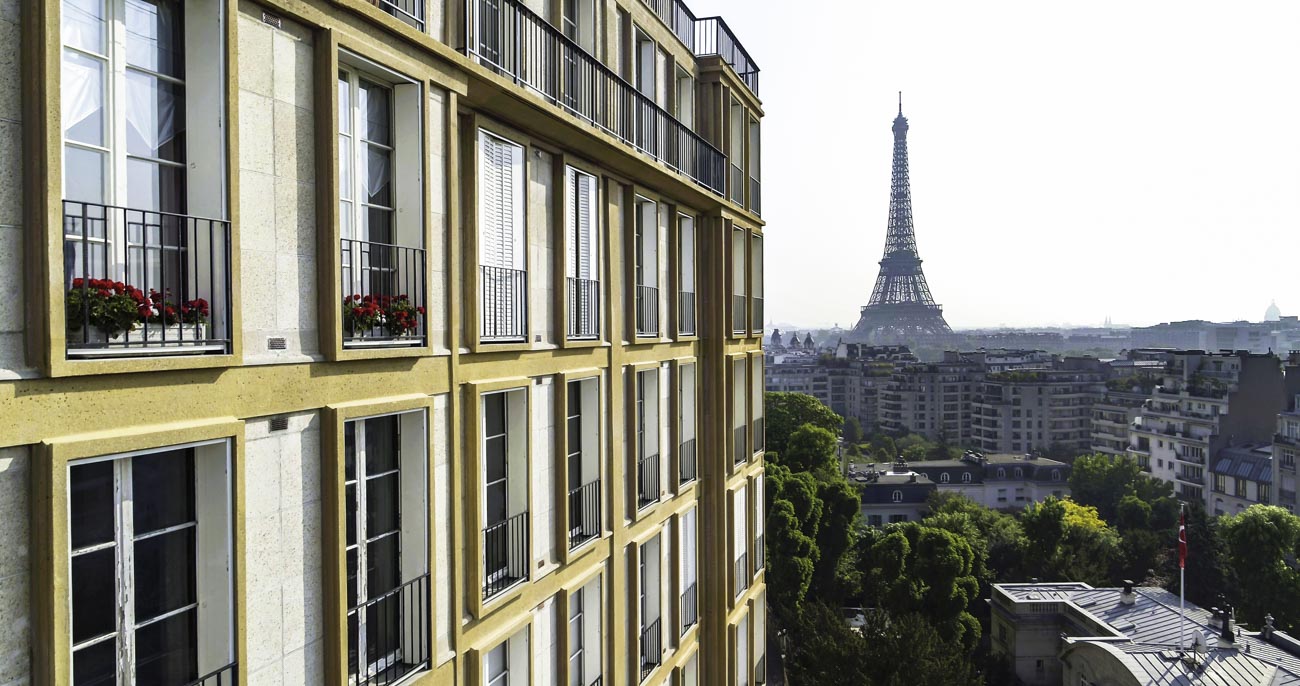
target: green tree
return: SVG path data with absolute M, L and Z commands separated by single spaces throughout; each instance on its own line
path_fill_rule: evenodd
M 1094 585 L 1106 585 L 1111 583 L 1114 568 L 1120 560 L 1120 536 L 1099 517 L 1096 508 L 1050 497 L 1044 501 L 1027 506 L 1020 517 L 1028 542 L 1028 568 L 1038 573 L 1031 574 L 1046 580 L 1080 581 Z
M 860 421 L 855 417 L 849 417 L 844 420 L 843 431 L 843 437 L 845 442 L 855 446 L 862 441 L 863 435 L 863 430 Z
M 798 428 L 806 424 L 811 424 L 831 432 L 833 436 L 839 436 L 844 419 L 811 395 L 785 392 L 767 392 L 765 396 L 765 416 L 766 448 L 769 453 L 784 453 L 786 446 L 786 442 Z
M 1137 463 L 1126 457 L 1114 458 L 1104 454 L 1081 455 L 1074 461 L 1069 479 L 1072 498 L 1079 503 L 1096 507 L 1102 518 L 1108 521 L 1114 520 L 1120 499 L 1131 493 L 1134 481 L 1141 477 L 1142 473 Z
M 882 433 L 875 433 L 869 442 L 869 450 L 878 462 L 887 463 L 892 463 L 899 454 L 898 449 L 892 437 Z
M 1239 602 L 1236 582 L 1223 539 L 1221 524 L 1227 521 L 1209 515 L 1201 503 L 1195 502 L 1186 508 L 1187 559 L 1185 572 L 1187 600 L 1205 607 L 1219 605 L 1224 597 Z M 1166 586 L 1171 592 L 1178 593 L 1177 544 L 1178 526 L 1176 513 L 1168 526 L 1152 529 L 1161 533 L 1168 561 L 1165 567 L 1170 583 Z
M 836 456 L 837 440 L 834 434 L 823 428 L 810 424 L 805 424 L 796 429 L 788 438 L 784 450 L 777 454 L 770 462 L 785 465 L 792 471 L 813 473 L 828 479 L 831 473 L 839 473 L 838 460 Z
M 1132 493 L 1129 493 L 1119 500 L 1116 513 L 1115 522 L 1120 531 L 1126 532 L 1134 530 L 1147 530 L 1150 525 L 1152 507 Z
M 980 589 L 974 573 L 975 556 L 968 542 L 947 530 L 910 522 L 893 526 L 875 538 L 860 559 L 863 569 L 864 594 L 870 605 L 898 615 L 916 613 L 924 617 L 945 640 L 954 641 L 969 651 L 975 647 L 981 632 L 979 622 L 967 611 Z
M 1264 616 L 1271 613 L 1275 618 L 1275 625 L 1286 631 L 1294 631 L 1300 624 L 1300 572 L 1295 565 L 1297 546 L 1300 541 L 1300 518 L 1277 506 L 1254 505 L 1236 516 L 1226 516 L 1221 520 L 1220 533 L 1231 567 L 1239 582 L 1237 600 L 1240 620 L 1255 626 L 1262 626 Z
M 773 611 L 782 622 L 787 625 L 797 617 L 799 608 L 803 604 L 811 583 L 817 557 L 816 543 L 802 531 L 792 503 L 787 500 L 776 500 L 768 510 L 767 523 L 765 530 L 766 544 L 769 554 L 765 573 L 768 583 L 768 595 Z

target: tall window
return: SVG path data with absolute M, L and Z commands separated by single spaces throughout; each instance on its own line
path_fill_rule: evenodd
M 739 205 L 744 205 L 745 181 L 745 144 L 746 140 L 744 130 L 747 116 L 744 108 L 738 100 L 732 97 L 729 112 L 730 135 L 729 156 L 731 168 L 731 200 Z
M 681 516 L 681 549 L 679 553 L 682 595 L 681 600 L 682 634 L 698 622 L 697 553 L 697 510 L 693 508 Z
M 746 461 L 750 456 L 747 440 L 748 428 L 748 409 L 747 402 L 749 398 L 747 368 L 745 359 L 741 357 L 733 360 L 732 368 L 732 405 L 734 462 L 739 463 Z
M 658 501 L 660 496 L 659 419 L 659 369 L 637 371 L 636 378 L 635 401 L 635 432 L 637 443 L 637 504 L 640 509 Z
M 425 495 L 425 419 L 422 411 L 349 421 L 344 426 L 344 463 L 346 518 L 345 554 L 347 578 L 349 674 L 361 680 L 379 674 L 400 675 L 428 665 L 426 615 L 422 608 L 428 599 L 427 506 Z
M 566 430 L 568 488 L 568 528 L 570 549 L 601 535 L 602 491 L 599 456 L 599 379 L 591 378 L 567 383 Z
M 657 102 L 656 58 L 658 53 L 657 47 L 653 40 L 638 28 L 634 32 L 632 85 L 646 100 L 652 103 Z M 633 109 L 636 120 L 636 127 L 634 145 L 653 154 L 658 150 L 656 138 L 657 129 L 655 111 L 651 108 L 637 104 Z
M 678 277 L 680 286 L 679 319 L 679 333 L 686 335 L 697 335 L 696 260 L 696 243 L 694 227 L 694 218 L 681 213 L 678 217 L 679 235 L 678 233 L 679 246 Z
M 762 451 L 765 445 L 765 435 L 764 412 L 765 401 L 764 394 L 764 359 L 760 354 L 753 357 L 753 369 L 750 382 L 750 398 L 753 417 L 753 452 Z
M 484 597 L 489 598 L 528 578 L 528 560 L 530 556 L 527 469 L 527 391 L 521 389 L 482 395 L 483 476 L 481 517 L 483 522 Z
M 750 640 L 749 631 L 749 615 L 745 615 L 737 626 L 736 641 L 737 645 L 736 658 L 736 671 L 737 677 L 736 686 L 749 686 L 749 674 L 750 670 L 749 659 L 749 644 Z
M 641 623 L 640 640 L 641 672 L 640 677 L 641 681 L 660 664 L 662 656 L 661 597 L 662 585 L 661 572 L 662 554 L 660 533 L 640 547 L 639 582 L 639 594 Z
M 694 80 L 689 72 L 679 67 L 676 72 L 675 91 L 676 118 L 689 130 L 694 130 L 694 93 L 695 89 Z
M 746 263 L 747 231 L 738 227 L 733 229 L 731 239 L 731 247 L 732 291 L 731 300 L 732 330 L 734 334 L 744 334 L 748 332 L 747 315 L 747 284 L 749 277 L 745 267 Z
M 484 341 L 526 339 L 527 283 L 525 267 L 524 204 L 524 151 L 522 146 L 480 129 L 478 136 L 479 144 L 479 257 L 482 293 L 482 322 L 481 334 Z
M 751 296 L 751 313 L 749 325 L 754 335 L 761 335 L 764 317 L 763 284 L 763 237 L 753 233 L 750 238 L 751 250 L 749 265 L 749 292 Z
M 659 336 L 659 304 L 658 207 L 656 202 L 639 196 L 636 203 L 634 246 L 634 273 L 636 312 L 636 336 L 653 337 Z
M 736 596 L 749 587 L 750 573 L 748 554 L 749 545 L 748 528 L 748 488 L 742 485 L 735 493 L 732 507 L 731 518 L 733 533 L 733 548 L 735 572 L 735 580 Z
M 598 338 L 600 321 L 599 280 L 599 243 L 597 227 L 597 189 L 595 177 L 569 166 L 566 170 L 566 230 L 568 234 L 568 245 L 566 262 L 569 316 L 568 335 L 574 339 Z
M 749 118 L 749 146 L 748 157 L 749 179 L 749 208 L 757 214 L 761 212 L 760 153 L 760 122 L 755 118 Z
M 684 484 L 694 480 L 698 473 L 697 450 L 697 411 L 696 368 L 695 364 L 684 364 L 678 367 L 678 433 L 680 437 L 679 452 L 679 484 Z
M 233 553 L 230 514 L 233 507 L 228 443 L 223 442 L 76 462 L 69 469 L 69 537 L 71 552 L 72 683 L 184 684 L 223 667 L 226 678 L 233 679 L 234 658 L 232 577 Z
M 598 683 L 602 675 L 602 643 L 601 578 L 598 576 L 573 593 L 569 599 L 568 644 L 569 686 L 587 686 Z

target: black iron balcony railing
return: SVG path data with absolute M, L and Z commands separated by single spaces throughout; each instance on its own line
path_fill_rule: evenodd
M 662 661 L 662 633 L 660 627 L 661 621 L 657 617 L 653 622 L 642 628 L 640 639 L 641 669 L 641 680 L 645 679 Z
M 637 463 L 637 499 L 638 509 L 646 507 L 658 501 L 660 496 L 660 480 L 659 455 L 656 453 L 639 459 Z
M 763 298 L 760 296 L 754 296 L 750 298 L 751 304 L 751 313 L 750 320 L 751 332 L 755 335 L 761 335 L 762 331 L 764 311 L 763 308 Z
M 765 432 L 764 417 L 760 416 L 754 419 L 753 426 L 753 449 L 755 453 L 765 449 Z
M 232 663 L 213 671 L 184 685 L 186 686 L 235 686 L 238 682 L 238 665 L 236 661 Z
M 723 192 L 726 156 L 550 24 L 516 0 L 465 0 L 465 53 L 570 112 L 719 194 Z
M 682 442 L 679 447 L 679 486 L 683 485 L 695 480 L 698 474 L 697 467 L 697 450 L 696 439 L 693 437 Z
M 603 676 L 598 676 L 590 682 L 589 686 L 603 686 Z
M 697 335 L 696 301 L 696 293 L 688 291 L 682 291 L 679 297 L 679 332 L 684 335 Z
M 765 545 L 764 534 L 761 533 L 756 536 L 755 543 L 755 557 L 754 570 L 755 574 L 765 567 Z
M 743 425 L 735 428 L 733 434 L 733 442 L 734 462 L 737 464 L 743 463 L 749 459 L 750 455 L 747 444 L 747 427 Z
M 424 0 L 370 0 L 371 3 L 402 21 L 423 32 L 424 26 Z
M 349 683 L 355 686 L 383 686 L 395 683 L 410 674 L 430 666 L 430 636 L 429 631 L 430 575 L 426 573 L 398 587 L 349 609 L 348 642 Z M 364 626 L 364 635 L 358 635 Z
M 735 561 L 735 577 L 736 595 L 738 596 L 748 588 L 750 583 L 750 572 L 748 566 L 747 553 L 742 553 Z
M 343 339 L 346 346 L 417 344 L 424 342 L 426 332 L 425 295 L 426 288 L 425 269 L 425 249 L 349 239 L 340 239 L 340 264 L 343 301 Z
M 596 280 L 568 277 L 568 335 L 569 339 L 584 340 L 597 339 L 600 334 L 600 282 Z
M 659 335 L 659 301 L 658 288 L 652 286 L 636 285 L 636 336 L 641 337 L 655 337 Z
M 735 70 L 738 76 L 756 96 L 759 91 L 759 69 L 732 31 L 721 17 L 698 18 L 695 27 L 695 37 L 694 52 L 697 56 L 718 55 Z
M 748 332 L 746 295 L 741 294 L 732 294 L 732 330 L 734 334 L 745 334 Z
M 683 634 L 692 626 L 698 622 L 698 609 L 697 584 L 693 582 L 685 589 L 681 597 L 681 608 L 682 624 L 681 631 Z
M 732 164 L 730 170 L 730 199 L 738 205 L 744 206 L 744 196 L 746 184 L 746 175 L 743 168 L 733 163 L 737 160 L 732 157 Z M 732 147 L 732 152 L 736 151 L 736 147 Z
M 646 5 L 666 24 L 686 47 L 693 50 L 696 42 L 695 26 L 697 19 L 688 7 L 680 0 L 642 0 Z
M 527 341 L 527 271 L 482 265 L 480 269 L 482 296 L 480 303 L 481 309 L 481 340 L 488 342 Z
M 231 241 L 229 221 L 171 213 L 65 200 L 63 206 L 66 337 L 68 356 L 82 358 L 133 354 L 227 354 L 231 344 Z
M 529 574 L 529 513 L 526 511 L 483 529 L 484 561 L 484 573 L 483 592 L 485 600 L 494 596 L 527 579 Z
M 569 539 L 569 548 L 573 549 L 601 534 L 601 479 L 596 479 L 584 485 L 570 491 L 568 495 Z

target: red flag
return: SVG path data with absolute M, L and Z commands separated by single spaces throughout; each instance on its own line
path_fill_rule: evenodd
M 1180 512 L 1180 523 L 1178 537 L 1179 565 L 1180 569 L 1184 569 L 1187 555 L 1187 543 L 1185 525 L 1185 514 Z

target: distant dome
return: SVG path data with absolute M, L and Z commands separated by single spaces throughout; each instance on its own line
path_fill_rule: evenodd
M 1265 321 L 1279 321 L 1281 317 L 1281 311 L 1274 300 L 1267 309 L 1264 318 Z

